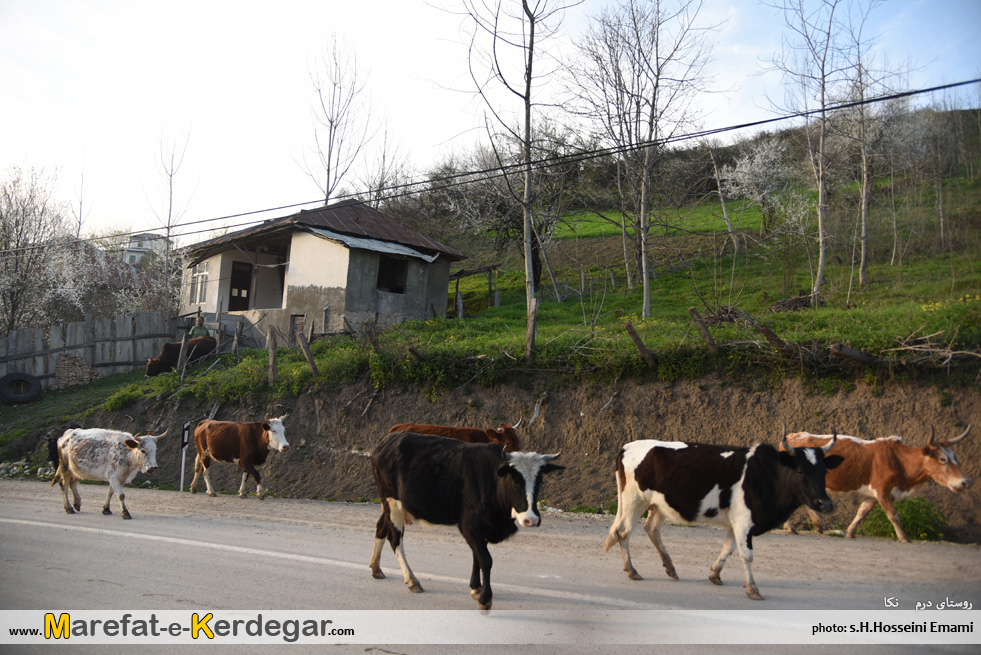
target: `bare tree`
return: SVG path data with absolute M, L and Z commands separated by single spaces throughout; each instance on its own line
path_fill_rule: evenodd
M 383 204 L 385 200 L 399 194 L 396 187 L 409 183 L 412 177 L 408 158 L 398 145 L 391 140 L 387 124 L 382 130 L 382 142 L 378 151 L 369 163 L 362 169 L 359 178 L 359 185 L 364 191 L 367 203 L 373 207 L 377 208 Z
M 161 136 L 157 165 L 162 187 L 163 200 L 158 204 L 151 203 L 151 207 L 158 224 L 165 230 L 165 250 L 163 260 L 163 283 L 165 287 L 165 295 L 173 295 L 174 266 L 172 261 L 173 255 L 171 249 L 174 234 L 186 210 L 185 200 L 179 203 L 176 197 L 178 175 L 182 168 L 189 144 L 189 130 L 180 137 L 173 137 L 168 139 L 165 135 Z
M 593 19 L 590 30 L 579 46 L 583 63 L 573 69 L 573 85 L 580 89 L 579 96 L 584 114 L 598 126 L 602 137 L 621 153 L 622 195 L 630 198 L 629 208 L 633 215 L 643 290 L 643 317 L 649 317 L 651 311 L 650 264 L 648 239 L 657 181 L 655 171 L 663 164 L 667 141 L 696 122 L 699 114 L 692 103 L 697 94 L 706 90 L 707 79 L 705 71 L 713 44 L 706 36 L 713 26 L 700 26 L 698 17 L 702 0 L 619 0 Z
M 812 287 L 812 303 L 817 304 L 823 283 L 829 237 L 828 232 L 828 178 L 831 161 L 828 139 L 829 106 L 836 91 L 849 80 L 852 64 L 850 32 L 846 23 L 847 13 L 846 0 L 783 0 L 770 5 L 781 11 L 789 33 L 783 37 L 783 51 L 772 60 L 774 69 L 782 72 L 787 81 L 782 108 L 790 113 L 806 112 L 806 142 L 809 164 L 817 190 L 818 261 Z
M 513 180 L 509 168 L 505 168 L 503 156 L 498 158 L 505 181 L 522 210 L 527 310 L 529 319 L 526 336 L 526 360 L 531 361 L 535 340 L 537 303 L 534 265 L 537 240 L 533 227 L 533 110 L 537 103 L 538 87 L 551 71 L 540 69 L 543 53 L 541 46 L 557 33 L 563 12 L 568 8 L 579 4 L 582 0 L 521 0 L 519 11 L 517 3 L 504 0 L 463 0 L 463 12 L 469 17 L 472 30 L 469 51 L 469 63 L 472 80 L 485 105 L 494 118 L 497 129 L 521 146 L 522 160 L 520 180 Z M 502 91 L 520 102 L 519 120 L 514 122 L 494 96 L 495 91 Z M 489 129 L 492 147 L 499 148 L 493 130 Z
M 57 241 L 67 238 L 66 208 L 53 197 L 54 180 L 40 170 L 23 171 L 19 168 L 11 168 L 0 185 L 0 333 L 6 334 L 16 328 L 34 325 L 43 318 L 44 300 L 52 280 L 48 275 L 49 255 L 58 250 Z
M 336 35 L 331 35 L 324 53 L 313 66 L 310 75 L 315 93 L 313 108 L 314 130 L 313 163 L 304 158 L 303 169 L 320 188 L 326 206 L 337 192 L 344 179 L 349 175 L 375 133 L 372 127 L 372 106 L 367 90 L 367 74 L 359 65 L 355 48 Z

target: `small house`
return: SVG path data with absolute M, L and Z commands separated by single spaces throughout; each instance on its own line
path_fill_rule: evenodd
M 279 218 L 186 247 L 186 263 L 181 293 L 182 315 L 200 312 L 210 315 L 223 313 L 242 316 L 263 333 L 271 325 L 292 340 L 293 333 L 354 331 L 366 324 L 384 326 L 404 321 L 446 316 L 450 263 L 465 258 L 463 253 L 418 233 L 385 214 L 358 201 L 345 201 Z

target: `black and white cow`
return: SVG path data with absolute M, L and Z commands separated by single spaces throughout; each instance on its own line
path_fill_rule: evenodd
M 632 580 L 642 579 L 632 564 L 629 552 L 630 533 L 643 511 L 650 510 L 643 526 L 658 552 L 668 577 L 678 579 L 672 562 L 661 541 L 660 530 L 665 521 L 687 524 L 704 523 L 719 525 L 727 530 L 722 552 L 711 568 L 709 580 L 722 585 L 720 573 L 728 557 L 736 547 L 744 563 L 744 586 L 749 599 L 762 600 L 750 570 L 753 557 L 752 538 L 781 525 L 800 504 L 823 513 L 831 511 L 833 506 L 825 488 L 825 472 L 836 467 L 844 460 L 838 455 L 825 456 L 835 440 L 823 448 L 790 448 L 783 439 L 784 453 L 765 443 L 746 448 L 693 443 L 646 440 L 627 443 L 617 457 L 618 511 L 604 544 L 604 552 L 619 542 L 625 571 Z
M 449 438 L 405 432 L 389 433 L 373 451 L 371 457 L 373 471 L 382 507 L 382 514 L 378 521 L 370 566 L 374 578 L 385 578 L 380 566 L 380 558 L 386 538 L 391 545 L 410 591 L 423 592 L 422 587 L 407 563 L 402 540 L 405 526 L 416 519 L 436 524 L 457 526 L 473 552 L 473 563 L 470 585 L 472 598 L 476 599 L 481 610 L 490 611 L 492 604 L 490 573 L 492 561 L 487 544 L 501 542 L 517 532 L 516 523 L 524 527 L 535 527 L 541 523 L 536 507 L 543 474 L 565 468 L 552 462 L 558 455 L 505 451 L 501 443 L 471 444 Z

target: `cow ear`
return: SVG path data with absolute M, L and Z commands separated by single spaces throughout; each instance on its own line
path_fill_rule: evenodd
M 541 467 L 541 472 L 544 474 L 557 471 L 561 471 L 565 470 L 566 466 L 550 463 L 548 463 Z
M 844 457 L 839 455 L 833 455 L 829 456 L 825 456 L 824 459 L 825 468 L 829 470 L 833 469 L 839 466 L 844 461 Z
M 264 431 L 268 431 L 271 429 L 269 423 L 267 422 L 263 422 L 261 427 Z
M 780 450 L 782 451 L 778 451 L 779 459 L 781 465 L 786 466 L 793 469 L 797 469 L 797 463 L 794 457 L 785 451 Z
M 139 448 L 140 443 L 134 439 L 126 439 L 124 443 L 127 446 L 131 449 L 135 449 Z
M 503 463 L 498 467 L 497 471 L 497 475 L 502 478 L 507 476 L 509 471 L 511 468 L 510 463 Z

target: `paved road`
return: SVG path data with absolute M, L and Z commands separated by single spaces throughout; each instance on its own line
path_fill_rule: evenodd
M 381 563 L 390 577 L 373 581 L 367 567 L 379 506 L 270 498 L 265 501 L 129 488 L 126 502 L 135 519 L 128 521 L 101 515 L 105 486 L 82 485 L 82 513 L 65 515 L 58 490 L 38 481 L 1 480 L 0 485 L 0 610 L 97 609 L 156 610 L 475 610 L 467 588 L 472 555 L 455 528 L 421 525 L 408 528 L 406 555 L 427 592 L 413 595 L 406 590 L 392 552 L 387 547 Z M 560 612 L 585 618 L 628 610 L 882 610 L 884 597 L 897 599 L 905 610 L 926 599 L 967 599 L 981 609 L 981 548 L 947 544 L 902 544 L 877 540 L 848 540 L 772 533 L 756 539 L 755 577 L 766 602 L 749 601 L 741 588 L 742 566 L 734 554 L 722 576 L 727 585 L 717 588 L 707 580 L 708 569 L 722 545 L 721 530 L 667 526 L 663 538 L 682 579 L 676 582 L 665 577 L 656 554 L 640 528 L 633 537 L 634 563 L 647 579 L 633 583 L 622 573 L 619 554 L 601 550 L 611 517 L 546 515 L 541 528 L 522 531 L 508 542 L 493 547 L 494 611 Z

